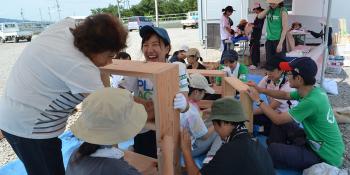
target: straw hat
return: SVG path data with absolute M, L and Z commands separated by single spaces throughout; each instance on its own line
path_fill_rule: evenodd
M 132 94 L 128 91 L 123 89 L 109 88 L 104 88 L 98 90 L 91 94 L 83 101 L 82 110 L 82 114 L 75 123 L 71 127 L 72 131 L 76 137 L 89 143 L 101 145 L 113 145 L 129 139 L 139 133 L 144 126 L 147 118 L 147 113 L 142 105 L 134 102 Z
M 279 4 L 280 3 L 284 1 L 285 0 L 267 0 L 267 3 Z

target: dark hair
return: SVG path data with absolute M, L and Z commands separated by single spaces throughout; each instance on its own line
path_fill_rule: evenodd
M 284 7 L 284 2 L 282 2 L 277 5 L 281 8 Z
M 79 161 L 86 156 L 88 156 L 96 152 L 101 146 L 99 145 L 93 144 L 86 142 L 85 142 L 78 148 L 78 152 L 77 150 L 76 155 L 73 161 L 75 163 Z
M 173 56 L 177 56 L 180 51 L 175 51 L 173 54 Z
M 206 91 L 204 89 L 194 88 L 190 86 L 189 87 L 189 91 L 188 96 L 190 96 L 195 90 L 202 91 Z
M 152 32 L 154 31 L 150 32 L 144 35 L 144 37 L 142 39 L 141 45 L 141 49 L 143 48 L 143 44 L 148 40 L 150 39 L 152 35 L 156 35 L 158 37 L 159 41 L 162 40 L 165 46 L 169 46 L 169 51 L 166 56 L 165 59 L 165 60 L 170 56 L 169 53 L 171 49 L 171 44 L 166 41 L 166 40 L 159 36 L 154 32 Z
M 75 29 L 69 28 L 74 37 L 74 46 L 78 48 L 85 56 L 89 57 L 93 54 L 100 53 L 107 51 L 118 52 L 122 49 L 126 47 L 126 41 L 128 33 L 120 21 L 115 17 L 111 15 L 107 14 L 99 14 L 93 15 L 87 17 L 81 24 L 77 25 Z
M 229 12 L 233 12 L 234 10 L 232 6 L 227 6 L 223 9 L 222 10 L 223 13 Z
M 117 59 L 131 60 L 131 56 L 126 52 L 119 52 L 117 56 Z
M 308 86 L 306 85 L 313 85 L 317 82 L 316 81 L 315 77 L 307 76 L 308 77 L 303 77 L 297 72 L 293 70 L 291 72 L 294 80 L 299 74 L 303 79 L 304 83 L 304 85 Z

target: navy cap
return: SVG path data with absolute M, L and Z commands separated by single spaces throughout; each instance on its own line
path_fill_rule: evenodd
M 170 44 L 170 40 L 169 36 L 167 32 L 164 28 L 155 27 L 147 25 L 145 26 L 143 26 L 140 30 L 140 34 L 141 38 L 145 37 L 147 34 L 151 32 L 156 34 L 158 36 L 163 40 L 164 44 Z
M 296 72 L 304 79 L 314 78 L 316 76 L 318 68 L 317 69 L 317 65 L 314 60 L 313 60 L 309 57 L 300 57 L 302 58 L 297 58 L 289 62 L 281 62 L 280 64 L 280 68 L 285 71 L 292 71 L 292 70 Z
M 224 60 L 229 60 L 227 61 L 233 62 L 238 60 L 238 53 L 236 51 L 232 50 L 227 50 L 223 52 L 222 57 L 222 62 L 224 62 Z

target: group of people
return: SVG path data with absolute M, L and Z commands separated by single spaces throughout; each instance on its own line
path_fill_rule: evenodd
M 130 55 L 120 51 L 126 47 L 127 32 L 122 25 L 115 17 L 103 13 L 87 17 L 85 21 L 78 25 L 71 19 L 66 19 L 51 26 L 26 47 L 14 66 L 8 79 L 4 93 L 0 100 L 0 129 L 18 157 L 23 163 L 28 174 L 95 174 L 141 174 L 124 160 L 124 152 L 115 145 L 134 137 L 133 151 L 157 159 L 156 132 L 144 129 L 145 122 L 154 120 L 155 114 L 153 101 L 154 87 L 149 79 L 135 77 L 111 78 L 117 80 L 112 85 L 118 88 L 104 87 L 99 68 L 112 63 L 114 58 L 130 60 Z M 284 168 L 302 170 L 323 161 L 338 168 L 343 162 L 344 144 L 326 93 L 316 85 L 317 64 L 308 57 L 298 58 L 290 62 L 283 62 L 284 54 L 275 54 L 285 52 L 285 41 L 287 13 L 283 6 L 283 0 L 268 0 L 270 6 L 264 10 L 260 7 L 255 8 L 257 14 L 255 29 L 260 27 L 266 16 L 268 36 L 266 44 L 267 56 L 270 60 L 266 66 L 267 74 L 258 85 L 247 80 L 248 68 L 242 64 L 238 64 L 238 53 L 227 48 L 222 55 L 222 69 L 230 76 L 235 76 L 250 86 L 249 90 L 239 93 L 247 93 L 257 106 L 254 112 L 254 123 L 263 127 L 262 134 L 268 135 L 267 150 L 250 136 L 245 125 L 247 118 L 240 102 L 232 97 L 226 97 L 215 100 L 208 112 L 208 118 L 203 118 L 198 102 L 208 94 L 215 93 L 206 77 L 200 74 L 187 75 L 187 69 L 206 67 L 197 62 L 202 59 L 196 48 L 181 47 L 169 61 L 179 66 L 179 91 L 173 99 L 173 108 L 180 111 L 181 139 L 181 149 L 188 175 L 211 174 L 275 174 L 274 168 Z M 141 50 L 147 62 L 167 62 L 171 48 L 171 41 L 166 29 L 157 27 L 145 26 L 140 29 Z M 83 101 L 81 117 L 72 126 L 72 133 L 84 143 L 74 151 L 69 161 L 67 169 L 64 168 L 61 150 L 62 144 L 58 137 L 65 129 L 67 120 L 76 105 Z M 174 173 L 172 150 L 175 138 L 165 137 L 163 141 L 163 170 L 166 175 Z M 207 154 L 201 169 L 194 162 L 194 156 Z M 261 34 L 253 32 L 252 47 L 260 46 Z M 228 6 L 224 11 L 224 16 L 230 16 L 234 10 Z M 260 99 L 259 93 L 267 94 L 268 98 L 267 102 Z M 224 25 L 222 31 L 231 32 L 229 26 Z M 186 57 L 188 65 L 184 65 Z

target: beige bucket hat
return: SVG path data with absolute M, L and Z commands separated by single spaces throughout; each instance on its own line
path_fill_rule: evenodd
M 271 3 L 278 4 L 284 1 L 285 0 L 267 0 L 267 3 Z
M 128 91 L 123 89 L 109 88 L 104 88 L 98 90 L 91 94 L 83 101 L 82 108 L 82 113 L 76 122 L 72 125 L 71 130 L 76 137 L 86 142 L 101 145 L 113 145 L 129 139 L 139 133 L 144 126 L 147 118 L 147 114 L 143 106 L 143 105 L 134 102 L 132 94 Z
M 193 88 L 204 89 L 207 93 L 212 94 L 216 93 L 215 92 L 215 90 L 209 86 L 207 79 L 202 75 L 198 73 L 193 73 L 195 74 L 191 74 L 189 80 L 189 86 Z

